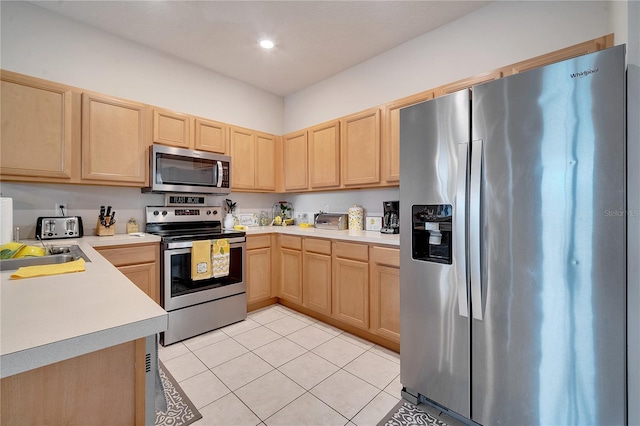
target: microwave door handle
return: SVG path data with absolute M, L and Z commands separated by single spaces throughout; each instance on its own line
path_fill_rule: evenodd
M 217 182 L 216 186 L 220 188 L 221 186 L 222 188 L 223 176 L 223 168 L 222 161 L 217 161 Z

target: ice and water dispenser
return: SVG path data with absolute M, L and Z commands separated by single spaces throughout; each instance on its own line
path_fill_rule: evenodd
M 413 259 L 447 264 L 452 264 L 452 206 L 448 204 L 440 205 L 412 205 L 412 255 Z

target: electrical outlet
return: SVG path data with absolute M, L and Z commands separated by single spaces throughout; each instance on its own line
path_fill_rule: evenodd
M 56 203 L 55 206 L 55 212 L 54 210 L 55 216 L 66 216 L 68 215 L 67 208 L 67 204 L 65 203 Z

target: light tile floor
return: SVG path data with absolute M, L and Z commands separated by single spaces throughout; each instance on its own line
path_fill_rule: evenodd
M 399 354 L 347 333 L 280 305 L 273 305 L 264 309 L 250 313 L 245 321 L 159 349 L 159 357 L 203 416 L 194 426 L 215 425 L 351 425 L 366 426 L 375 425 L 389 412 L 400 399 L 400 361 Z

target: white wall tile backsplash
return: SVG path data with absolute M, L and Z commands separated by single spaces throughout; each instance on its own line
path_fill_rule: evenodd
M 22 183 L 2 182 L 0 189 L 2 196 L 13 198 L 13 227 L 20 227 L 20 238 L 35 238 L 35 226 L 38 216 L 54 216 L 55 203 L 66 203 L 68 207 L 67 215 L 82 216 L 85 235 L 94 235 L 100 205 L 110 205 L 117 212 L 116 233 L 126 233 L 126 221 L 134 217 L 139 225 L 139 230 L 143 231 L 146 224 L 145 206 L 164 206 L 164 195 L 143 193 L 137 188 L 79 185 Z M 266 211 L 272 220 L 272 205 L 279 201 L 287 201 L 293 204 L 296 218 L 299 214 L 307 214 L 307 223 L 313 222 L 313 215 L 321 210 L 333 213 L 347 213 L 349 208 L 356 204 L 363 207 L 365 216 L 382 216 L 382 201 L 399 200 L 399 188 L 394 188 L 361 190 L 287 194 L 255 193 L 234 193 L 218 196 L 207 196 L 207 204 L 224 206 L 227 198 L 237 203 L 236 213 L 257 213 Z

